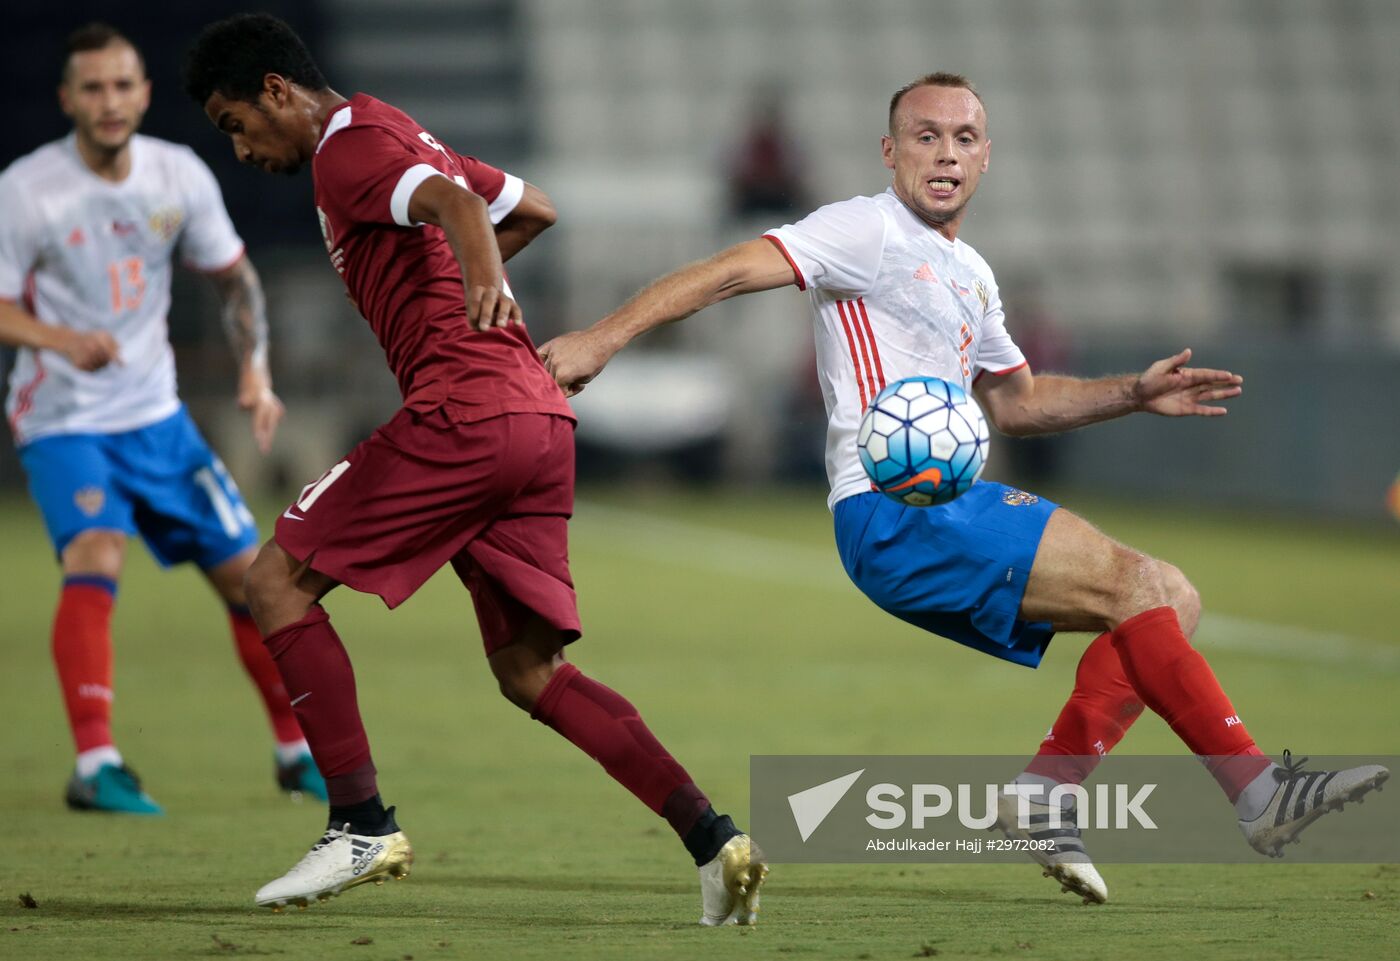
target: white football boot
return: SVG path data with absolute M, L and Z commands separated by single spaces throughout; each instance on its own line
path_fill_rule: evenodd
M 1053 878 L 1060 883 L 1063 892 L 1079 895 L 1085 904 L 1106 903 L 1108 899 L 1106 884 L 1089 857 L 1083 845 L 1075 807 L 1061 809 L 1057 828 L 1052 825 L 1052 807 L 1034 799 L 1026 799 L 1028 817 L 1025 827 L 1018 826 L 1020 795 L 1004 792 L 998 802 L 998 815 L 996 825 L 1008 839 L 1032 842 L 1028 854 L 1043 867 L 1043 876 Z
M 760 903 L 759 890 L 769 871 L 761 852 L 747 835 L 739 834 L 730 839 L 713 859 L 699 868 L 703 912 L 699 922 L 703 926 L 719 926 L 731 924 L 756 925 Z
M 409 874 L 414 857 L 412 847 L 402 831 L 383 836 L 355 835 L 347 822 L 340 829 L 330 828 L 302 859 L 285 875 L 263 886 L 255 896 L 256 905 L 279 912 L 290 903 L 304 909 L 312 901 L 326 901 L 352 887 L 368 882 L 381 886 L 388 877 L 402 879 Z
M 1284 750 L 1283 766 L 1273 768 L 1272 775 L 1279 783 L 1264 811 L 1251 821 L 1239 820 L 1239 826 L 1249 844 L 1257 851 L 1270 857 L 1283 857 L 1282 847 L 1291 842 L 1296 843 L 1298 835 L 1307 827 L 1328 812 L 1341 809 L 1346 802 L 1360 803 L 1363 796 L 1373 790 L 1379 791 L 1389 776 L 1389 770 L 1380 765 L 1365 765 L 1337 771 L 1302 771 L 1307 757 L 1293 764 L 1291 752 Z

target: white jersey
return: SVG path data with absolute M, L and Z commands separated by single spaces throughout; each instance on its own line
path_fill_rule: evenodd
M 820 208 L 801 221 L 769 231 L 765 237 L 776 243 L 794 268 L 799 288 L 809 291 L 813 310 L 818 372 L 828 416 L 826 464 L 831 490 L 828 507 L 853 494 L 872 490 L 858 457 L 856 435 L 865 408 L 884 385 L 910 376 L 937 376 L 971 391 L 972 382 L 982 371 L 1005 375 L 1027 364 L 1005 329 L 1003 309 L 992 272 L 983 259 L 963 241 L 949 241 L 909 210 L 891 189 L 874 197 L 859 197 Z
M 73 134 L 18 159 L 0 175 L 0 298 L 21 303 L 41 321 L 84 331 L 107 330 L 119 344 L 120 361 L 90 374 L 78 370 L 57 352 L 19 349 L 5 408 L 17 445 L 51 434 L 124 432 L 154 423 L 178 411 L 174 362 L 167 326 L 173 256 L 177 247 L 185 265 L 208 273 L 229 267 L 242 256 L 243 244 L 233 228 L 212 172 L 189 148 L 139 134 L 131 140 L 132 167 L 126 179 L 117 184 L 98 177 L 81 160 Z

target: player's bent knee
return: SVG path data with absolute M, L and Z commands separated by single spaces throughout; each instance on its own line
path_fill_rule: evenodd
M 526 712 L 532 712 L 554 673 L 564 662 L 562 655 L 539 657 L 531 649 L 518 645 L 512 645 L 491 655 L 489 662 L 502 696 Z
M 1201 603 L 1198 592 L 1180 569 L 1166 562 L 1159 562 L 1168 602 L 1177 613 L 1183 632 L 1188 638 L 1193 635 L 1199 622 Z
M 94 574 L 117 580 L 120 576 L 126 540 L 126 535 L 117 530 L 93 529 L 80 532 L 63 548 L 61 559 L 62 567 L 65 575 L 84 574 Z
M 1159 562 L 1145 554 L 1126 548 L 1118 548 L 1114 561 L 1114 586 L 1112 592 L 1113 617 L 1115 625 L 1145 611 L 1166 605 L 1168 601 L 1167 588 Z
M 273 541 L 269 541 L 262 546 L 243 574 L 243 591 L 256 619 L 260 610 L 265 610 L 276 603 L 277 599 L 294 586 L 294 571 L 288 569 L 285 552 Z
M 532 711 L 542 689 L 535 690 L 522 678 L 512 676 L 508 678 L 498 678 L 498 687 L 503 697 L 522 710 L 528 712 Z
M 248 570 L 260 552 L 258 548 L 250 548 L 232 558 L 204 571 L 206 578 L 220 596 L 229 604 L 244 606 L 248 604 L 245 584 Z
M 545 688 L 552 673 L 548 665 L 516 665 L 516 669 L 508 671 L 497 671 L 496 676 L 499 689 L 503 697 L 522 710 L 529 712 L 533 710 Z

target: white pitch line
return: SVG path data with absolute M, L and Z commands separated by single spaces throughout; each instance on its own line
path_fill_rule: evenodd
M 845 587 L 855 593 L 841 566 L 834 544 L 821 548 L 590 502 L 577 503 L 573 526 L 594 536 L 606 535 L 616 547 L 647 560 L 770 583 L 826 591 Z M 1378 642 L 1341 634 L 1210 612 L 1204 613 L 1193 641 L 1206 649 L 1247 653 L 1278 660 L 1353 666 L 1400 673 L 1400 650 Z
M 651 559 L 752 580 L 824 590 L 851 585 L 843 570 L 833 542 L 827 550 L 770 538 L 589 502 L 576 504 L 573 526 L 595 533 L 608 535 L 630 553 Z
M 1380 643 L 1334 632 L 1327 632 L 1233 616 L 1206 612 L 1202 616 L 1194 641 L 1204 647 L 1228 651 L 1246 652 L 1279 659 L 1316 663 L 1345 664 L 1391 672 L 1400 671 L 1400 650 Z

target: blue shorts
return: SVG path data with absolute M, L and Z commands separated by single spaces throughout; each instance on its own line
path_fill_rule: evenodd
M 59 556 L 76 535 L 91 529 L 117 530 L 130 535 L 139 532 L 162 567 L 191 560 L 206 571 L 259 543 L 255 522 L 231 477 L 182 407 L 176 414 L 144 428 L 113 434 L 69 434 L 40 437 L 17 451 L 28 478 L 30 493 L 41 511 L 55 551 Z
M 980 482 L 950 504 L 926 508 L 906 507 L 879 493 L 860 493 L 837 502 L 834 511 L 836 542 L 846 572 L 863 593 L 888 613 L 931 632 L 992 655 L 1027 666 L 1037 667 L 1054 633 L 1049 622 L 1027 622 L 1019 619 L 1020 604 L 1044 529 L 1057 504 L 995 482 Z

